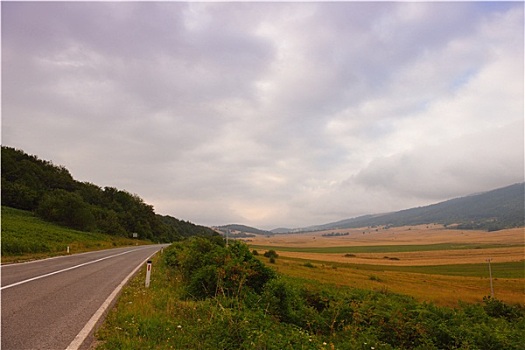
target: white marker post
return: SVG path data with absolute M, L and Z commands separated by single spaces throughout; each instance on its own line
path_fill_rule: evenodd
M 148 288 L 150 284 L 150 278 L 151 274 L 152 262 L 153 261 L 149 260 L 147 262 L 147 269 L 146 274 L 145 287 Z

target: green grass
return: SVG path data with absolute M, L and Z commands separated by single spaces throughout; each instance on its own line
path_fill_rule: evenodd
M 250 245 L 250 249 L 263 250 L 267 250 L 272 249 L 278 251 L 313 253 L 337 253 L 341 254 L 360 253 L 383 253 L 406 252 L 429 251 L 452 250 L 475 249 L 481 249 L 500 248 L 520 246 L 522 245 L 496 244 L 470 244 L 466 243 L 462 244 L 452 243 L 438 243 L 440 244 L 416 245 L 391 245 L 369 246 L 347 246 L 325 247 L 313 247 L 305 248 L 281 246 Z
M 2 242 L 1 248 L 2 258 L 2 263 L 28 260 L 60 255 L 67 254 L 67 247 L 70 246 L 70 253 L 75 253 L 96 250 L 111 248 L 121 246 L 141 244 L 147 244 L 148 242 L 108 235 L 100 233 L 84 232 L 62 227 L 42 220 L 34 215 L 30 212 L 2 206 L 1 210 Z
M 115 308 L 111 310 L 104 324 L 97 332 L 97 350 L 166 349 L 266 349 L 391 349 L 522 349 L 523 310 L 521 306 L 509 306 L 497 300 L 489 300 L 475 304 L 463 304 L 456 308 L 439 307 L 431 303 L 418 303 L 413 298 L 389 292 L 386 288 L 379 291 L 370 291 L 326 284 L 313 279 L 282 276 L 270 283 L 261 295 L 249 294 L 243 299 L 218 296 L 199 301 L 182 299 L 184 287 L 180 273 L 165 266 L 162 252 L 153 257 L 153 268 L 150 288 L 144 288 L 145 268 L 124 288 Z M 382 276 L 372 274 L 368 278 L 371 283 L 384 283 Z
M 288 257 L 280 257 L 279 259 L 284 261 L 286 260 L 302 262 L 307 261 L 318 265 L 329 266 L 336 268 L 344 268 L 360 270 L 379 271 L 388 271 L 429 274 L 454 276 L 477 277 L 489 277 L 488 265 L 486 263 L 474 264 L 457 264 L 443 265 L 421 266 L 403 266 L 381 265 L 342 263 L 329 262 L 320 260 L 305 259 Z M 525 278 L 525 260 L 518 262 L 514 262 L 492 263 L 491 265 L 493 278 Z
M 163 261 L 162 252 L 153 257 L 153 263 L 150 288 L 144 287 L 145 269 L 141 269 L 124 289 L 114 309 L 110 311 L 103 325 L 96 333 L 97 343 L 96 350 L 118 350 L 153 349 L 157 350 L 182 349 L 214 350 L 221 349 L 263 349 L 267 350 L 290 349 L 322 349 L 323 339 L 289 324 L 277 322 L 275 318 L 261 310 L 247 307 L 238 301 L 226 298 L 212 298 L 201 301 L 186 300 L 182 298 L 183 293 L 180 276 L 169 271 Z

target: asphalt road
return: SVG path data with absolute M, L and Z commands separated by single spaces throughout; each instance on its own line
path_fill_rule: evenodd
M 146 260 L 162 247 L 161 245 L 120 248 L 73 255 L 20 264 L 2 265 L 1 271 L 1 350 L 22 350 L 39 349 L 64 350 L 71 344 L 73 348 L 85 348 L 89 346 L 89 339 L 81 344 L 87 328 L 88 334 L 91 327 L 85 327 L 97 312 L 101 312 L 101 307 L 129 275 L 140 265 L 144 264 Z

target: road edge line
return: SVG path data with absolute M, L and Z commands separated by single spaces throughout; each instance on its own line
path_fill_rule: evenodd
M 41 275 L 37 276 L 31 278 L 6 285 L 0 287 L 0 291 L 6 289 L 14 287 L 30 282 L 37 280 L 55 275 L 61 273 L 85 266 L 112 258 L 126 254 L 127 254 L 135 251 L 139 249 L 132 249 L 134 250 L 129 250 L 118 254 L 112 255 L 97 259 L 98 260 L 93 260 L 66 268 Z
M 82 329 L 68 346 L 65 350 L 78 350 L 93 330 L 106 311 L 123 288 L 131 278 L 151 257 L 155 255 L 159 251 L 156 251 L 153 253 L 138 265 L 116 288 L 108 297 L 97 311 L 93 315 Z

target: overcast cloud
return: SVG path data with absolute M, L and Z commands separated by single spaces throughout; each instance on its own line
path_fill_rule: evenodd
M 2 2 L 2 143 L 68 168 L 76 180 L 123 189 L 139 195 L 159 213 L 206 225 L 241 223 L 267 229 L 320 224 L 365 214 L 404 209 L 524 181 L 524 2 L 370 3 L 364 2 L 310 3 L 53 2 Z

